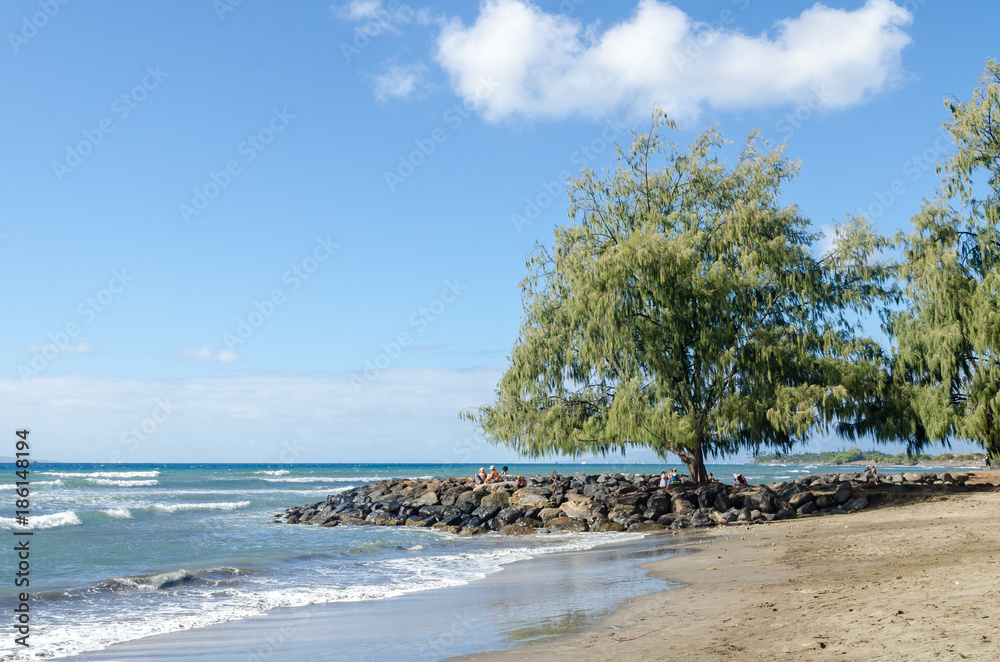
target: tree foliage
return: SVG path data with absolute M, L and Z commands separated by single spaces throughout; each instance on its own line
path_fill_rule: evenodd
M 926 201 L 913 220 L 913 231 L 898 238 L 903 251 L 900 272 L 911 305 L 893 317 L 890 328 L 898 346 L 893 361 L 901 401 L 909 404 L 913 430 L 924 434 L 924 440 L 941 441 L 958 438 L 981 442 L 993 452 L 1000 450 L 1000 247 L 1000 63 L 990 60 L 970 101 L 944 100 L 952 117 L 945 125 L 955 141 L 955 154 L 937 168 L 941 179 L 935 198 Z
M 553 248 L 538 246 L 528 259 L 529 274 L 522 284 L 524 319 L 494 403 L 466 413 L 494 441 L 526 455 L 610 453 L 637 446 L 681 456 L 695 480 L 705 481 L 704 457 L 764 447 L 787 450 L 814 428 L 854 414 L 857 396 L 881 385 L 879 345 L 858 333 L 856 318 L 887 297 L 888 267 L 871 259 L 886 243 L 862 221 L 850 221 L 838 228 L 835 247 L 820 260 L 812 254 L 818 238 L 796 207 L 780 203 L 781 186 L 796 173 L 797 166 L 752 133 L 731 168 L 718 155 L 726 143 L 714 129 L 702 133 L 685 149 L 660 137 L 663 130 L 677 127 L 657 112 L 650 133 L 637 135 L 628 151 L 619 148 L 617 171 L 600 176 L 589 170 L 570 186 L 570 225 L 557 228 Z

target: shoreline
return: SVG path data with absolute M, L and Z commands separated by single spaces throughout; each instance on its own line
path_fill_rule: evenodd
M 614 612 L 628 597 L 675 589 L 678 585 L 650 576 L 642 567 L 651 559 L 661 559 L 677 553 L 702 537 L 700 531 L 671 536 L 613 539 L 588 549 L 542 554 L 503 566 L 500 570 L 465 585 L 431 589 L 378 600 L 344 601 L 278 608 L 256 616 L 187 630 L 173 631 L 114 644 L 60 659 L 90 661 L 166 662 L 181 659 L 203 662 L 226 660 L 261 662 L 276 660 L 331 660 L 357 662 L 373 660 L 441 660 L 471 651 L 514 650 L 533 642 L 555 640 L 569 633 L 584 631 Z
M 632 599 L 600 624 L 580 634 L 536 646 L 452 658 L 452 662 L 500 662 L 541 659 L 548 661 L 677 659 L 721 662 L 736 659 L 767 660 L 894 660 L 937 659 L 994 660 L 1000 658 L 1000 619 L 993 611 L 1000 544 L 994 521 L 1000 512 L 1000 492 L 937 494 L 917 502 L 886 506 L 844 516 L 781 521 L 726 531 L 713 530 L 695 553 L 645 565 L 651 575 L 686 584 L 682 587 Z M 991 474 L 983 471 L 973 477 L 980 484 L 993 484 Z

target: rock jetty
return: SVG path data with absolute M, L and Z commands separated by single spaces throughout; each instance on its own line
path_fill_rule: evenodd
M 981 486 L 965 486 L 969 474 L 902 473 L 881 475 L 878 484 L 870 474 L 827 474 L 803 476 L 792 481 L 767 485 L 731 486 L 716 482 L 701 487 L 683 480 L 665 488 L 659 487 L 660 475 L 623 474 L 569 475 L 554 480 L 546 477 L 527 478 L 527 486 L 519 488 L 514 481 L 476 486 L 469 478 L 384 480 L 330 495 L 325 501 L 294 507 L 275 515 L 275 522 L 323 526 L 372 525 L 429 527 L 462 535 L 475 535 L 492 531 L 507 534 L 568 531 L 637 532 L 771 521 L 798 517 L 850 513 L 877 503 L 940 492 L 967 491 Z

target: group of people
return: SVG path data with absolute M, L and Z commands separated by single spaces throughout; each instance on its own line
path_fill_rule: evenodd
M 511 480 L 509 475 L 507 466 L 503 466 L 501 471 L 497 471 L 495 466 L 491 464 L 489 473 L 486 472 L 485 468 L 481 467 L 474 478 L 474 483 L 477 485 L 490 484 L 504 482 Z M 516 476 L 516 482 L 518 487 L 522 487 L 526 486 L 526 481 L 520 476 Z
M 661 475 L 659 483 L 660 488 L 667 487 L 679 481 L 678 472 L 676 468 L 672 468 L 669 473 L 665 471 L 661 471 Z
M 875 465 L 865 466 L 865 473 L 870 475 L 872 477 L 875 484 L 879 484 L 879 476 Z

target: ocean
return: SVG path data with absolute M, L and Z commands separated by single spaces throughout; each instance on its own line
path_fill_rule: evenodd
M 435 660 L 462 653 L 518 645 L 590 626 L 631 596 L 669 588 L 606 550 L 627 549 L 629 558 L 655 560 L 676 553 L 677 538 L 624 533 L 577 533 L 508 537 L 492 534 L 469 538 L 412 527 L 320 527 L 272 524 L 272 516 L 288 507 L 318 501 L 330 494 L 384 478 L 472 476 L 479 465 L 430 464 L 214 465 L 34 464 L 30 471 L 30 648 L 16 645 L 13 624 L 19 591 L 13 584 L 18 561 L 14 545 L 25 538 L 15 520 L 15 467 L 6 463 L 0 496 L 7 495 L 0 516 L 0 610 L 3 614 L 0 659 L 57 659 L 155 635 L 245 620 L 279 609 L 338 603 L 360 605 L 477 583 L 533 559 L 573 559 L 574 573 L 501 621 L 490 619 L 495 633 L 464 642 L 460 637 L 415 656 L 405 642 L 362 638 L 339 652 L 336 660 L 394 659 L 399 649 L 409 650 L 404 659 Z M 739 471 L 755 482 L 773 482 L 830 470 L 813 466 L 709 465 L 720 481 Z M 511 465 L 512 472 L 527 475 L 558 473 L 660 473 L 660 465 L 522 465 Z M 532 630 L 528 625 L 548 619 L 563 625 Z M 416 627 L 408 637 L 429 636 Z

